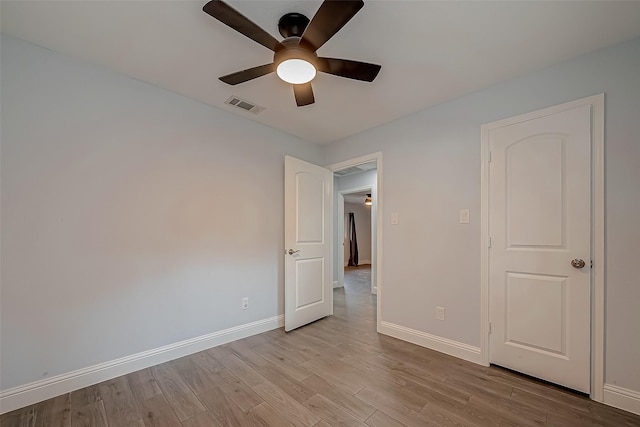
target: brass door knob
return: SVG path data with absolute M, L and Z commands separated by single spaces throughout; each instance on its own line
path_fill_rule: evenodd
M 585 261 L 581 259 L 577 258 L 571 261 L 571 264 L 574 268 L 581 269 L 585 266 Z

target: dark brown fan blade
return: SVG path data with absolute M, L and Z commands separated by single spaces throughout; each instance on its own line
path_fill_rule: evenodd
M 315 51 L 319 48 L 335 34 L 362 8 L 364 4 L 362 0 L 325 0 L 318 10 L 305 30 L 301 39 L 300 44 L 306 48 Z
M 304 84 L 295 84 L 291 86 L 293 86 L 296 102 L 298 107 L 309 105 L 314 103 L 315 101 L 311 83 Z
M 203 11 L 218 20 L 260 44 L 274 51 L 278 51 L 284 47 L 281 43 L 263 29 L 227 4 L 220 0 L 211 0 L 203 6 Z
M 275 71 L 275 64 L 271 63 L 247 69 L 223 76 L 218 79 L 230 85 L 234 85 L 248 81 L 262 76 L 271 73 Z
M 382 67 L 379 65 L 373 64 L 349 60 L 319 57 L 317 61 L 318 70 L 327 73 L 343 77 L 370 82 L 374 80 Z

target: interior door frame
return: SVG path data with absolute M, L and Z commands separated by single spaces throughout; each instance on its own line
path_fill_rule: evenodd
M 581 106 L 591 105 L 591 152 L 592 156 L 591 175 L 591 256 L 593 263 L 591 275 L 591 375 L 590 398 L 601 403 L 604 398 L 604 334 L 605 310 L 604 269 L 605 253 L 604 248 L 605 224 L 604 125 L 604 110 L 605 94 L 596 95 L 490 123 L 481 126 L 481 271 L 481 339 L 480 354 L 481 360 L 487 367 L 490 362 L 489 333 L 489 166 L 490 159 L 489 140 L 490 130 L 508 125 L 557 113 Z
M 326 167 L 333 172 L 355 166 L 375 161 L 377 170 L 376 179 L 376 186 L 377 196 L 375 200 L 376 206 L 376 239 L 375 248 L 376 246 L 375 268 L 376 274 L 375 285 L 377 292 L 377 297 L 376 328 L 379 333 L 382 319 L 381 313 L 382 301 L 382 260 L 383 224 L 382 215 L 383 211 L 382 182 L 383 171 L 382 152 L 376 152 L 370 154 L 336 163 L 330 165 Z
M 345 204 L 344 195 L 359 192 L 368 191 L 372 192 L 373 190 L 371 186 L 363 186 L 354 188 L 337 191 L 337 222 L 336 226 L 338 239 L 342 236 L 342 240 L 343 244 L 339 246 L 339 242 L 335 242 L 337 247 L 342 247 L 342 250 L 338 249 L 337 259 L 339 263 L 335 265 L 338 273 L 337 280 L 338 287 L 344 286 L 344 259 L 345 251 L 344 240 L 345 230 L 344 221 L 340 221 L 340 217 L 344 218 L 344 202 Z M 376 294 L 377 290 L 376 285 L 372 279 L 371 286 L 371 292 Z M 373 228 L 377 226 L 377 214 L 375 217 L 376 221 L 371 223 L 371 236 L 373 236 Z M 369 212 L 373 220 L 373 213 L 377 208 L 377 204 L 374 202 L 371 207 L 373 209 Z M 377 260 L 372 259 L 372 268 L 377 267 Z M 375 242 L 371 241 L 372 249 Z M 343 268 L 338 268 L 341 264 Z

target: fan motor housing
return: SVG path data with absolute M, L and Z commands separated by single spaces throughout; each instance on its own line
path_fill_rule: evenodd
M 281 17 L 278 23 L 278 28 L 280 33 L 285 39 L 291 37 L 302 37 L 303 33 L 310 21 L 305 15 L 298 13 L 287 13 Z
M 274 63 L 276 67 L 282 62 L 289 59 L 302 59 L 312 64 L 317 69 L 318 66 L 317 61 L 317 54 L 299 45 L 299 37 L 290 37 L 282 42 L 285 48 L 274 53 Z

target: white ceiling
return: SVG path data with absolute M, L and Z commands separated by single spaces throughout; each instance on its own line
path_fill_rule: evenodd
M 372 194 L 370 190 L 367 191 L 359 192 L 354 193 L 344 194 L 344 201 L 347 203 L 352 203 L 361 204 L 365 207 L 364 202 L 368 195 L 368 194 Z
M 359 82 L 321 73 L 313 82 L 316 104 L 296 108 L 291 88 L 273 74 L 236 86 L 229 86 L 217 80 L 219 76 L 272 61 L 272 52 L 201 12 L 205 1 L 7 1 L 1 2 L 2 32 L 54 50 L 81 58 L 317 143 L 328 143 L 536 69 L 600 48 L 640 36 L 640 2 L 535 1 L 487 2 L 370 0 L 350 22 L 318 51 L 319 55 L 382 64 L 382 69 L 374 83 Z M 280 40 L 276 25 L 280 16 L 288 12 L 300 12 L 311 18 L 321 4 L 321 0 L 271 1 L 228 0 L 230 4 Z M 232 94 L 267 108 L 257 115 L 223 104 Z

